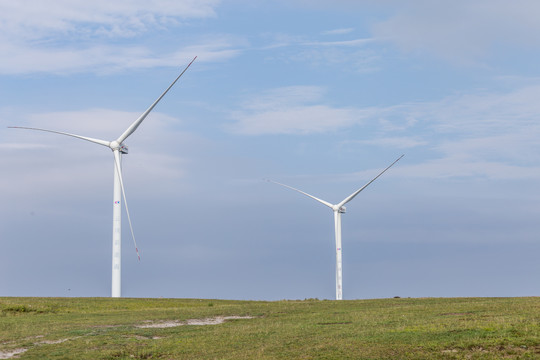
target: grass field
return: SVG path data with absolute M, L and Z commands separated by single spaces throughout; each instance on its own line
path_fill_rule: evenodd
M 277 301 L 273 302 L 184 299 L 40 298 L 9 298 L 0 298 L 0 358 L 43 359 L 540 359 L 540 298 L 444 298 L 331 301 L 311 299 L 300 301 Z

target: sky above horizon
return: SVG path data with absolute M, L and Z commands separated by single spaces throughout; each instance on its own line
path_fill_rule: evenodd
M 337 204 L 404 153 L 405 157 L 350 202 L 343 218 L 343 299 L 410 297 L 539 296 L 540 206 L 540 71 L 536 62 L 540 53 L 540 3 L 530 0 L 421 1 L 323 0 L 169 0 L 135 1 L 29 0 L 16 2 L 0 0 L 0 189 L 0 296 L 110 296 L 113 159 L 109 149 L 65 136 L 7 128 L 13 126 L 44 128 L 108 140 L 115 139 L 160 95 L 195 55 L 197 59 L 126 143 L 130 153 L 122 158 L 126 194 L 142 259 L 138 263 L 125 214 L 123 220 L 122 295 L 128 297 L 159 297 L 273 300 L 335 297 L 335 264 L 333 214 L 328 208 L 298 193 L 264 181 L 270 178 Z

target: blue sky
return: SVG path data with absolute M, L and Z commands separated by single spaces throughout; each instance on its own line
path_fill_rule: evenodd
M 259 0 L 49 1 L 28 0 L 23 2 L 0 1 L 0 164 L 2 171 L 0 178 L 0 296 L 110 296 L 113 159 L 108 149 L 68 137 L 6 128 L 10 126 L 40 127 L 103 139 L 117 138 L 161 93 L 195 55 L 198 59 L 126 143 L 131 151 L 123 160 L 126 191 L 142 260 L 138 263 L 125 221 L 123 241 L 123 296 L 139 297 L 262 299 L 334 298 L 335 263 L 332 214 L 329 209 L 297 193 L 261 180 L 269 177 L 336 204 L 373 177 L 403 153 L 405 157 L 346 206 L 343 222 L 344 299 L 393 297 L 538 296 L 540 213 L 540 102 L 540 72 L 537 65 L 540 52 L 540 5 L 535 1 L 397 1 L 303 0 L 273 1 Z

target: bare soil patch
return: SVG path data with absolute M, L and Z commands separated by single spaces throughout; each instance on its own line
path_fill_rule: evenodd
M 205 325 L 215 325 L 220 324 L 228 320 L 239 319 L 252 319 L 252 316 L 219 316 L 219 317 L 200 319 L 189 319 L 184 321 L 172 320 L 168 321 L 150 322 L 138 325 L 135 325 L 135 327 L 140 328 L 165 328 L 181 326 L 190 325 L 200 326 Z
M 0 351 L 0 359 L 9 359 L 15 356 L 16 355 L 26 352 L 28 349 L 22 348 L 18 348 L 20 349 L 15 349 L 8 351 Z

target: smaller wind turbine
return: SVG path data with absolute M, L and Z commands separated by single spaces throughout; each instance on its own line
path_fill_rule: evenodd
M 403 157 L 405 155 L 402 155 L 382 171 L 375 177 L 362 187 L 337 204 L 332 204 L 295 188 L 281 183 L 270 180 L 269 181 L 296 191 L 313 199 L 331 208 L 334 214 L 334 215 L 336 250 L 336 300 L 342 300 L 342 245 L 341 222 L 341 214 L 345 213 L 346 209 L 344 205 L 351 201 L 355 197 L 363 190 L 379 177 Z
M 110 148 L 113 151 L 114 161 L 113 207 L 112 266 L 111 297 L 121 297 L 121 200 L 123 198 L 129 225 L 138 258 L 140 262 L 139 252 L 136 243 L 124 188 L 121 165 L 122 154 L 128 154 L 128 147 L 123 142 L 134 132 L 148 115 L 186 71 L 198 56 L 195 56 L 192 60 L 160 96 L 154 101 L 150 107 L 139 116 L 118 138 L 111 141 L 97 139 L 79 135 L 63 132 L 37 128 L 10 126 L 7 128 L 13 128 L 35 130 L 64 135 L 87 141 Z

